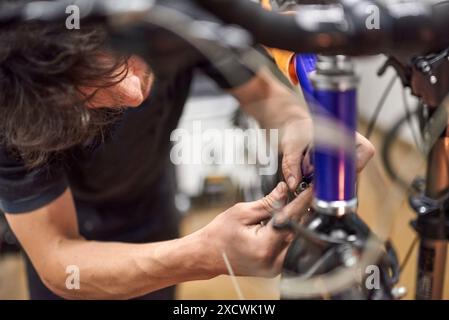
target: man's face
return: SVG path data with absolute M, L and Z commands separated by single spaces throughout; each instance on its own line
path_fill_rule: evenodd
M 149 96 L 154 79 L 154 77 L 146 63 L 139 56 L 132 56 L 128 61 L 128 69 L 127 76 L 122 81 L 115 85 L 110 87 L 97 89 L 99 88 L 84 87 L 80 89 L 84 94 L 88 96 L 95 92 L 96 92 L 92 99 L 89 100 L 88 106 L 91 108 L 104 108 L 137 107 L 141 105 Z M 123 77 L 121 70 L 118 70 L 118 79 Z

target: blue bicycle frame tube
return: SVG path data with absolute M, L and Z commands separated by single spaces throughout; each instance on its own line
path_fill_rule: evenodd
M 316 71 L 316 67 L 317 57 L 315 54 L 296 54 L 294 59 L 295 63 L 295 69 L 297 78 L 307 100 L 308 99 L 314 96 L 314 88 L 310 78 L 311 73 Z
M 315 143 L 313 153 L 315 192 L 315 198 L 314 205 L 316 210 L 328 213 L 342 214 L 355 210 L 357 204 L 356 195 L 356 144 L 355 135 L 357 118 L 356 89 L 358 80 L 354 73 L 352 64 L 346 56 L 319 56 L 318 58 L 314 55 L 295 55 L 295 69 L 299 81 L 307 99 L 310 103 L 312 112 L 317 119 L 328 121 L 333 124 L 333 128 L 338 128 L 344 131 L 344 135 L 350 141 L 344 141 L 344 145 L 339 146 L 331 143 L 327 145 L 320 143 Z M 330 134 L 326 139 L 332 139 L 335 135 Z M 314 134 L 319 135 L 320 131 Z M 352 147 L 348 149 L 348 145 Z
M 345 91 L 329 90 L 317 89 L 315 97 L 319 103 L 318 110 L 313 110 L 319 115 L 321 119 L 329 119 L 333 121 L 340 127 L 348 133 L 354 133 L 354 138 L 346 145 L 353 144 L 354 148 L 349 151 L 346 146 L 340 149 L 333 146 L 317 145 L 314 149 L 315 185 L 316 199 L 327 202 L 344 201 L 352 201 L 355 197 L 356 174 L 355 151 L 355 142 L 356 116 L 357 112 L 356 105 L 356 91 L 353 89 Z

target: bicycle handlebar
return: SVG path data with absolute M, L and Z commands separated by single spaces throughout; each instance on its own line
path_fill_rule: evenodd
M 296 12 L 289 14 L 281 14 L 265 10 L 257 4 L 247 0 L 194 0 L 198 3 L 227 23 L 239 25 L 250 32 L 254 37 L 256 41 L 267 46 L 298 52 L 315 52 L 326 54 L 363 55 L 385 53 L 417 53 L 421 54 L 449 47 L 449 1 L 435 2 L 412 0 L 387 4 L 383 4 L 374 0 L 342 0 L 328 4 L 314 5 L 298 5 Z
M 402 53 L 409 54 L 423 54 L 440 50 L 449 47 L 449 1 L 411 0 L 384 4 L 377 0 L 334 0 L 329 4 L 305 5 L 298 5 L 295 11 L 290 14 L 282 14 L 265 10 L 258 4 L 248 0 L 192 0 L 219 18 L 225 23 L 238 25 L 250 32 L 256 42 L 271 47 L 297 52 L 310 52 L 326 54 L 364 55 L 381 53 L 392 54 Z M 65 7 L 74 3 L 73 0 L 58 0 L 56 1 L 37 1 L 22 5 L 14 5 L 8 10 L 0 9 L 0 27 L 24 21 L 54 21 L 65 17 Z M 106 0 L 79 0 L 75 3 L 81 7 L 83 19 L 112 19 L 117 16 L 143 14 L 154 4 L 155 0 L 129 0 L 125 2 Z M 308 0 L 307 4 L 314 1 Z

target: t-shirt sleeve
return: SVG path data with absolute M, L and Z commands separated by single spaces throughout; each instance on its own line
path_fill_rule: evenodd
M 173 62 L 167 64 L 173 65 L 175 60 L 189 61 L 190 56 L 195 56 L 196 60 L 190 58 L 190 61 L 195 61 L 195 66 L 217 83 L 222 89 L 230 89 L 238 87 L 247 82 L 254 77 L 258 67 L 252 60 L 252 67 L 244 62 L 245 55 L 252 49 L 234 49 L 222 47 L 217 43 L 211 46 L 207 44 L 199 46 L 191 43 L 186 39 L 179 35 L 170 37 L 166 35 L 163 37 L 166 42 L 170 39 L 174 49 L 174 43 L 178 44 L 178 50 L 171 50 L 178 53 L 177 59 L 173 59 Z M 165 0 L 160 3 L 182 13 L 197 21 L 221 24 L 219 19 L 196 5 L 192 0 L 178 1 L 180 0 Z M 167 51 L 163 56 L 168 57 Z M 182 52 L 182 60 L 179 53 Z M 207 24 L 202 27 L 208 28 Z M 165 43 L 165 47 L 168 47 L 167 43 Z M 176 37 L 179 41 L 175 41 Z
M 68 187 L 68 183 L 62 166 L 54 165 L 47 165 L 33 169 L 29 169 L 25 166 L 23 161 L 18 159 L 7 152 L 3 146 L 0 146 L 0 210 L 7 213 L 14 214 L 25 213 L 39 209 L 50 203 L 64 193 Z

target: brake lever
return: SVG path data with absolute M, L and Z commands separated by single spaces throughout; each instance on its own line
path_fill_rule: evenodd
M 404 87 L 411 87 L 412 70 L 411 68 L 406 66 L 400 62 L 397 58 L 390 56 L 381 67 L 378 71 L 377 74 L 379 77 L 384 75 L 388 68 L 391 67 L 395 70 L 401 81 Z

